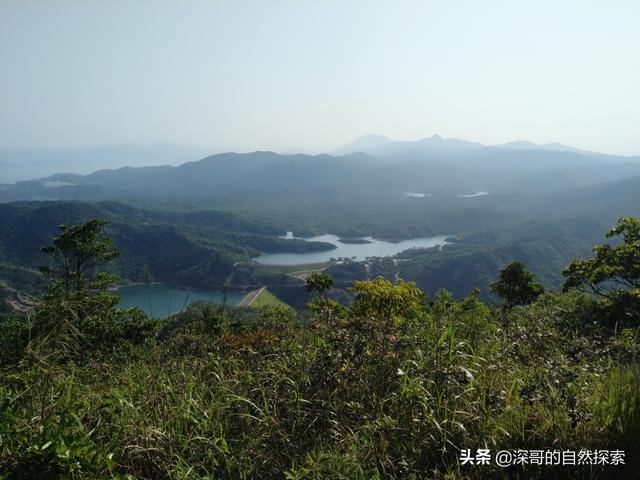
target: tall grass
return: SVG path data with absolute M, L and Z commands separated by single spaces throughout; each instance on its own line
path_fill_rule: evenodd
M 547 296 L 528 307 L 513 309 L 505 325 L 500 311 L 494 311 L 473 297 L 457 303 L 443 293 L 432 302 L 416 301 L 404 306 L 401 314 L 336 305 L 327 300 L 307 322 L 299 322 L 281 311 L 222 310 L 197 303 L 168 321 L 160 340 L 99 353 L 87 351 L 81 359 L 53 361 L 46 366 L 25 356 L 19 366 L 4 368 L 0 390 L 0 478 L 344 478 L 594 478 L 617 470 L 542 468 L 498 470 L 490 466 L 460 466 L 459 449 L 607 448 L 631 450 L 639 437 L 640 371 L 632 359 L 638 339 L 626 332 L 599 331 L 580 335 L 567 322 L 572 300 Z

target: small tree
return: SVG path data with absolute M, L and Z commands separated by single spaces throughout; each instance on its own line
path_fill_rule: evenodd
M 339 313 L 344 309 L 341 305 L 334 301 L 325 297 L 323 293 L 333 287 L 334 282 L 331 276 L 324 272 L 311 272 L 307 278 L 306 283 L 307 292 L 317 292 L 321 295 L 312 299 L 307 305 L 313 317 L 321 321 L 325 324 L 330 324 L 339 317 Z
M 513 261 L 502 269 L 500 271 L 499 279 L 490 285 L 492 291 L 505 300 L 505 308 L 513 308 L 514 306 L 530 304 L 539 296 L 544 292 L 543 284 L 533 281 L 534 274 L 526 270 L 525 264 L 521 261 Z
M 61 225 L 61 236 L 53 238 L 53 245 L 41 249 L 52 258 L 52 265 L 40 268 L 49 281 L 48 289 L 34 310 L 31 348 L 41 359 L 53 353 L 58 359 L 79 358 L 86 355 L 84 346 L 91 345 L 92 351 L 108 348 L 123 340 L 132 343 L 139 343 L 145 340 L 156 326 L 138 309 L 118 309 L 119 298 L 108 291 L 108 287 L 116 281 L 117 277 L 100 270 L 104 265 L 119 254 L 113 246 L 110 238 L 102 236 L 102 229 L 106 222 L 99 220 L 91 220 L 81 225 Z
M 380 276 L 370 281 L 355 281 L 353 287 L 348 290 L 354 295 L 354 299 L 349 308 L 350 312 L 356 316 L 365 316 L 385 321 L 390 321 L 397 317 L 408 316 L 418 306 L 422 293 L 413 282 L 400 282 L 395 285 L 389 281 Z
M 315 291 L 321 294 L 330 289 L 334 284 L 333 280 L 330 275 L 324 272 L 311 272 L 307 278 L 306 283 L 307 292 L 311 292 Z
M 50 279 L 49 292 L 56 296 L 60 295 L 67 299 L 72 297 L 79 299 L 89 292 L 104 288 L 115 281 L 115 277 L 104 272 L 96 271 L 120 253 L 112 246 L 111 238 L 99 236 L 106 222 L 101 220 L 92 220 L 80 225 L 61 225 L 62 235 L 53 239 L 53 245 L 41 249 L 54 260 L 54 267 L 46 266 L 40 267 L 41 272 Z

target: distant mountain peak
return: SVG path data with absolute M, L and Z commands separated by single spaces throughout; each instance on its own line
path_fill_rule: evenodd
M 481 148 L 485 145 L 475 142 L 452 138 L 445 138 L 438 134 L 435 134 L 429 137 L 416 140 L 405 140 L 395 141 L 383 135 L 371 134 L 367 134 L 331 152 L 333 155 L 344 155 L 348 153 L 361 152 L 368 153 L 372 155 L 381 155 L 411 153 L 420 153 L 423 151 L 446 153 Z
M 359 152 L 367 152 L 375 148 L 388 144 L 393 143 L 393 140 L 383 135 L 375 134 L 366 134 L 349 143 L 342 146 L 330 152 L 333 155 L 344 155 Z
M 396 142 L 388 145 L 388 149 L 396 151 L 398 154 L 401 149 L 420 150 L 425 149 L 429 151 L 441 151 L 442 153 L 455 152 L 464 150 L 477 149 L 484 147 L 484 145 L 480 143 L 454 138 L 445 138 L 438 134 L 436 134 L 429 137 L 414 141 Z
M 516 140 L 508 143 L 492 146 L 495 148 L 514 150 L 542 150 L 559 152 L 563 151 L 584 154 L 591 154 L 596 152 L 587 151 L 555 142 L 543 144 L 537 144 L 527 140 Z
M 416 140 L 393 140 L 383 135 L 375 134 L 366 134 L 347 144 L 329 153 L 340 156 L 351 153 L 361 152 L 376 156 L 396 155 L 439 154 L 457 154 L 476 149 L 491 148 L 506 150 L 541 150 L 553 152 L 568 152 L 587 155 L 597 155 L 597 152 L 583 150 L 556 142 L 539 144 L 526 140 L 518 140 L 496 145 L 487 146 L 481 143 L 455 138 L 449 138 L 436 134 Z
M 383 135 L 377 134 L 366 134 L 355 140 L 357 141 L 361 141 L 365 140 L 369 141 L 370 140 L 376 140 L 388 142 L 394 141 L 393 140 Z

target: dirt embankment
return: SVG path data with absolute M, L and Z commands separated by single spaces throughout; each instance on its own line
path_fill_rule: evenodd
M 237 306 L 241 307 L 250 306 L 253 302 L 265 288 L 266 287 L 262 287 L 262 288 L 255 290 L 251 291 L 245 295 L 241 301 L 239 302 Z

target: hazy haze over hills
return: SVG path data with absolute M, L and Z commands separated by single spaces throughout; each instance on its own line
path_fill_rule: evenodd
M 92 148 L 44 150 L 8 149 L 0 150 L 0 184 L 48 177 L 54 174 L 69 173 L 85 175 L 101 170 L 113 168 L 170 165 L 177 166 L 198 160 L 210 155 L 233 150 L 228 148 L 218 147 L 189 146 L 168 144 L 153 144 L 151 145 L 126 145 L 100 146 Z M 585 155 L 571 158 L 591 163 L 590 156 L 620 162 L 633 161 L 640 158 L 608 155 L 595 152 L 590 152 L 557 143 L 539 145 L 528 141 L 516 141 L 498 145 L 486 146 L 480 143 L 460 139 L 444 138 L 439 135 L 412 141 L 398 141 L 382 135 L 368 134 L 329 152 L 333 156 L 341 156 L 356 153 L 365 153 L 383 159 L 400 159 L 407 161 L 423 159 L 439 160 L 441 156 L 496 154 L 491 150 L 514 151 L 566 152 Z M 316 155 L 302 148 L 282 151 L 282 155 Z M 551 162 L 555 157 L 550 155 L 546 159 Z M 243 151 L 235 149 L 236 154 Z M 565 165 L 558 164 L 559 169 Z
M 453 153 L 485 147 L 512 150 L 540 150 L 560 152 L 564 151 L 576 153 L 601 155 L 601 153 L 588 151 L 558 143 L 538 144 L 524 140 L 514 141 L 503 144 L 493 145 L 483 145 L 482 143 L 452 138 L 444 138 L 437 134 L 427 138 L 410 141 L 397 141 L 382 135 L 373 135 L 369 134 L 359 138 L 354 141 L 337 148 L 329 153 L 339 155 L 357 152 L 363 152 L 382 156 L 396 154 L 416 154 L 433 152 L 448 153 Z
M 343 155 L 356 152 L 366 152 L 371 150 L 388 144 L 395 141 L 383 135 L 367 134 L 349 143 L 337 148 L 328 153 L 335 155 Z
M 88 174 L 101 169 L 112 168 L 118 168 L 126 166 L 177 165 L 215 153 L 225 151 L 224 147 L 209 147 L 177 145 L 166 143 L 155 144 L 107 145 L 88 148 L 64 149 L 0 149 L 0 183 L 13 183 L 17 181 L 28 180 L 45 177 L 58 173 L 65 173 Z
M 343 284 L 378 271 L 390 278 L 411 278 L 431 290 L 443 285 L 461 295 L 477 284 L 485 289 L 503 263 L 518 257 L 531 263 L 543 280 L 557 285 L 559 271 L 574 255 L 585 255 L 619 214 L 638 215 L 640 97 L 636 93 L 640 84 L 638 3 L 621 1 L 615 8 L 592 1 L 575 5 L 544 1 L 524 5 L 494 1 L 454 4 L 450 2 L 308 2 L 252 4 L 250 9 L 242 2 L 190 2 L 189 8 L 162 0 L 92 2 L 19 0 L 0 3 L 0 203 L 27 239 L 34 228 L 43 239 L 55 234 L 56 223 L 103 215 L 127 227 L 121 240 L 130 260 L 124 273 L 139 278 L 138 251 L 154 244 L 158 272 L 167 272 L 170 251 L 184 251 L 198 262 L 183 266 L 183 281 L 202 288 L 204 279 L 241 275 L 243 285 L 272 281 L 235 267 L 268 248 L 288 248 L 278 235 L 293 230 L 299 235 L 334 233 L 350 238 L 374 235 L 392 241 L 431 235 L 457 235 L 457 242 L 439 251 L 406 253 L 412 259 L 401 266 L 381 263 L 371 271 L 341 271 Z M 27 265 L 20 261 L 0 275 L 19 284 Z M 10 256 L 23 242 L 18 238 L 0 252 Z M 255 221 L 263 234 L 259 238 L 248 235 Z M 214 255 L 201 263 L 202 247 Z M 180 235 L 164 234 L 178 227 Z M 224 219 L 214 226 L 211 216 Z M 140 246 L 126 243 L 141 238 Z
M 279 190 L 342 192 L 399 196 L 407 192 L 452 195 L 472 194 L 481 190 L 494 193 L 527 192 L 552 192 L 640 175 L 640 162 L 637 157 L 620 157 L 543 148 L 512 148 L 486 147 L 479 143 L 455 139 L 445 139 L 437 135 L 413 142 L 388 141 L 385 137 L 365 137 L 354 142 L 357 152 L 340 156 L 295 154 L 286 156 L 272 152 L 228 153 L 212 155 L 196 161 L 185 162 L 178 166 L 156 166 L 99 170 L 88 175 L 59 174 L 38 180 L 6 185 L 0 192 L 0 201 L 65 199 L 70 200 L 100 200 L 130 197 L 183 197 L 208 196 L 244 192 L 274 192 Z M 365 146 L 371 153 L 363 153 Z M 349 152 L 348 146 L 340 151 Z
M 368 0 L 108 0 L 0 0 L 0 480 L 35 478 L 375 478 L 502 479 L 637 478 L 640 461 L 640 127 L 640 1 Z

